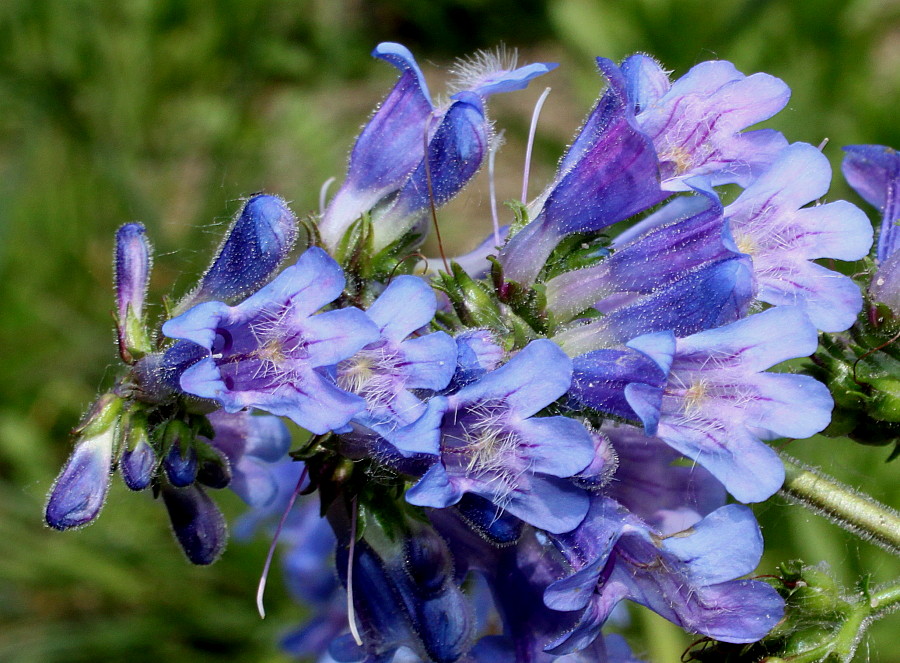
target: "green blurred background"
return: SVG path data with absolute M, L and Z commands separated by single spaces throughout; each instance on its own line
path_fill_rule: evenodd
M 111 277 L 112 237 L 118 224 L 136 220 L 145 223 L 158 251 L 150 298 L 184 292 L 204 265 L 241 196 L 260 190 L 281 194 L 299 215 L 317 209 L 320 183 L 342 173 L 353 136 L 395 79 L 394 70 L 367 55 L 378 40 L 402 41 L 414 51 L 437 92 L 454 57 L 502 43 L 519 49 L 521 61 L 558 61 L 563 66 L 525 91 L 497 98 L 491 108 L 508 141 L 498 158 L 499 198 L 516 198 L 531 107 L 545 84 L 554 88 L 541 120 L 531 190 L 535 194 L 552 174 L 557 159 L 601 88 L 592 57 L 602 55 L 617 59 L 637 50 L 653 54 L 678 75 L 702 59 L 729 58 L 745 73 L 764 70 L 784 79 L 795 91 L 787 109 L 769 123 L 795 141 L 832 140 L 826 152 L 836 166 L 842 144 L 870 142 L 900 146 L 900 2 L 878 0 L 744 1 L 606 0 L 308 0 L 3 0 L 0 4 L 0 383 L 0 661 L 20 663 L 95 661 L 285 661 L 273 643 L 301 614 L 282 591 L 277 569 L 269 587 L 267 620 L 257 618 L 252 598 L 267 543 L 234 544 L 213 568 L 192 568 L 172 544 L 164 510 L 147 495 L 130 494 L 117 484 L 99 523 L 81 532 L 60 534 L 41 527 L 41 510 L 51 481 L 71 447 L 67 432 L 110 376 L 114 358 Z M 846 584 L 868 571 L 877 583 L 900 575 L 899 560 L 776 498 L 758 508 L 770 550 L 759 572 L 770 573 L 779 559 L 827 560 Z M 791 451 L 896 507 L 900 503 L 896 465 L 885 465 L 886 450 L 818 439 L 793 443 Z M 483 177 L 441 216 L 452 247 L 462 251 L 486 233 L 489 218 Z M 658 663 L 677 661 L 688 640 L 660 620 L 635 613 L 632 626 L 637 652 Z M 897 617 L 874 627 L 857 660 L 900 661 Z M 238 500 L 222 497 L 231 516 L 241 512 Z M 838 180 L 830 198 L 853 197 Z

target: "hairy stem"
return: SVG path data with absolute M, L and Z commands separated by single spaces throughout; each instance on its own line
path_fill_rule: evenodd
M 900 513 L 863 494 L 823 473 L 819 470 L 803 464 L 785 454 L 780 454 L 785 467 L 786 477 L 780 494 L 827 518 L 844 529 L 896 555 L 900 555 Z

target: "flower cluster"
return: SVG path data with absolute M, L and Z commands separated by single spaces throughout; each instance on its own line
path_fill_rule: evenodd
M 816 351 L 818 332 L 850 328 L 863 304 L 854 281 L 814 259 L 859 260 L 872 244 L 872 227 L 863 213 L 843 200 L 819 205 L 832 177 L 827 159 L 812 145 L 788 142 L 777 130 L 746 130 L 784 108 L 790 93 L 784 82 L 764 74 L 744 75 L 728 62 L 702 62 L 676 81 L 648 56 L 634 55 L 620 64 L 597 58 L 606 89 L 578 132 L 548 187 L 474 252 L 430 274 L 412 260 L 436 211 L 466 185 L 498 145 L 485 106 L 491 95 L 522 89 L 555 65 L 524 65 L 488 55 L 462 62 L 447 102 L 435 105 L 417 63 L 404 47 L 386 42 L 373 53 L 399 69 L 400 78 L 355 141 L 345 181 L 315 222 L 306 223 L 307 245 L 286 269 L 300 225 L 283 200 L 263 193 L 246 201 L 207 272 L 155 332 L 143 309 L 152 254 L 142 226 L 129 223 L 118 232 L 116 260 L 119 348 L 128 373 L 87 414 L 74 451 L 50 493 L 45 520 L 60 530 L 87 524 L 98 515 L 116 467 L 130 488 L 162 494 L 178 540 L 192 563 L 210 564 L 225 547 L 225 522 L 207 490 L 231 487 L 254 509 L 242 529 L 285 511 L 280 528 L 289 583 L 319 613 L 284 641 L 289 650 L 325 661 L 635 661 L 626 644 L 603 627 L 623 598 L 645 606 L 692 633 L 729 643 L 757 642 L 781 620 L 784 602 L 772 585 L 750 578 L 763 552 L 760 530 L 748 505 L 775 494 L 784 479 L 783 464 L 766 441 L 812 435 L 828 427 L 833 401 L 824 385 L 805 375 L 766 370 Z M 293 449 L 284 417 L 309 433 Z

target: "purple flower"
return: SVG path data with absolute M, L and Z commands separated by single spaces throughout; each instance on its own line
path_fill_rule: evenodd
M 670 334 L 661 333 L 636 339 L 628 345 L 658 358 L 658 363 L 671 362 L 667 383 L 661 392 L 652 386 L 636 384 L 625 387 L 625 398 L 643 422 L 648 435 L 655 435 L 680 453 L 701 465 L 713 474 L 735 498 L 743 502 L 763 501 L 780 488 L 784 477 L 783 465 L 775 452 L 761 440 L 779 437 L 807 438 L 828 426 L 833 402 L 826 387 L 809 376 L 778 373 L 762 373 L 766 369 L 785 360 L 810 355 L 817 347 L 817 332 L 800 309 L 792 307 L 777 307 L 725 326 L 675 340 Z M 674 348 L 669 360 L 667 348 Z
M 226 234 L 210 266 L 202 277 L 195 291 L 189 294 L 176 308 L 176 313 L 182 313 L 190 307 L 203 302 L 215 300 L 234 303 L 256 290 L 267 282 L 290 252 L 296 239 L 298 230 L 297 220 L 285 201 L 275 196 L 262 194 L 254 196 L 247 200 Z
M 679 336 L 685 336 L 735 321 L 746 315 L 753 296 L 752 270 L 749 258 L 741 254 L 732 254 L 706 263 L 684 273 L 681 278 L 646 294 L 625 301 L 622 305 L 612 304 L 603 317 L 583 324 L 574 324 L 555 334 L 554 339 L 569 355 L 576 356 L 596 349 L 615 347 L 644 334 L 669 330 Z
M 272 502 L 278 493 L 278 484 L 273 472 L 273 465 L 284 458 L 290 447 L 290 434 L 286 426 L 279 418 L 272 416 L 255 416 L 246 411 L 230 414 L 221 410 L 207 416 L 215 431 L 215 437 L 207 443 L 224 454 L 230 467 L 231 480 L 227 485 L 250 506 L 263 507 Z
M 667 537 L 649 527 L 612 499 L 596 496 L 584 524 L 573 532 L 553 537 L 557 546 L 573 567 L 574 574 L 550 584 L 544 596 L 547 606 L 562 611 L 583 610 L 579 624 L 547 647 L 548 652 L 560 654 L 581 650 L 595 640 L 614 607 L 626 598 L 646 606 L 684 629 L 728 642 L 745 643 L 759 640 L 780 620 L 785 605 L 775 589 L 763 582 L 735 579 L 753 571 L 762 555 L 762 538 L 750 508 L 740 505 L 727 505 L 713 512 L 689 529 Z
M 90 523 L 97 517 L 105 502 L 111 480 L 113 451 L 116 426 L 112 425 L 101 432 L 78 443 L 57 478 L 51 490 L 45 510 L 45 519 L 48 525 L 59 530 L 81 527 Z
M 437 108 L 433 105 L 423 76 L 411 53 L 400 44 L 385 42 L 376 47 L 372 54 L 398 67 L 401 73 L 400 79 L 358 138 L 351 154 L 346 180 L 325 211 L 319 227 L 326 245 L 336 246 L 346 229 L 365 212 L 373 213 L 376 248 L 383 248 L 414 226 L 433 201 L 440 206 L 458 192 L 477 171 L 486 155 L 490 129 L 483 106 L 484 99 L 493 94 L 521 89 L 527 86 L 530 80 L 551 70 L 555 65 L 537 63 L 517 68 L 514 63 L 487 56 L 463 64 L 456 91 L 447 105 Z
M 727 495 L 721 483 L 702 467 L 678 465 L 674 463 L 682 457 L 658 438 L 646 436 L 640 429 L 625 424 L 605 424 L 601 430 L 609 439 L 618 457 L 615 479 L 606 489 L 606 494 L 661 533 L 667 536 L 689 528 L 702 518 L 726 503 Z
M 571 362 L 557 346 L 548 340 L 535 340 L 505 364 L 450 396 L 435 396 L 429 400 L 426 413 L 415 423 L 385 436 L 404 455 L 425 454 L 436 457 L 428 471 L 407 493 L 407 501 L 413 504 L 441 508 L 456 504 L 466 492 L 479 495 L 526 522 L 549 531 L 568 531 L 579 523 L 587 509 L 587 494 L 567 479 L 583 470 L 594 459 L 594 444 L 590 434 L 580 422 L 563 416 L 533 417 L 536 413 L 567 392 L 571 381 Z
M 827 158 L 814 146 L 798 143 L 784 149 L 770 168 L 761 174 L 725 211 L 738 250 L 751 256 L 758 289 L 756 299 L 775 305 L 795 305 L 803 309 L 818 328 L 830 332 L 846 330 L 854 321 L 863 303 L 859 289 L 850 278 L 811 261 L 820 258 L 832 258 L 851 261 L 861 259 L 868 254 L 872 241 L 872 228 L 866 216 L 852 204 L 841 201 L 800 209 L 804 205 L 825 195 L 831 179 L 831 171 Z
M 884 261 L 900 248 L 900 228 L 897 223 L 900 219 L 900 155 L 893 148 L 876 145 L 854 145 L 843 147 L 846 153 L 842 165 L 842 171 L 848 183 L 869 203 L 881 211 L 883 218 L 879 234 L 876 256 L 878 261 Z
M 433 289 L 421 278 L 403 275 L 395 278 L 366 312 L 379 329 L 381 337 L 338 365 L 336 371 L 336 380 L 339 387 L 366 400 L 366 410 L 355 417 L 356 421 L 375 430 L 402 426 L 412 423 L 424 412 L 425 404 L 409 390 L 439 391 L 447 387 L 456 369 L 457 347 L 453 339 L 444 332 L 410 336 L 430 323 L 436 311 L 437 302 Z
M 512 236 L 499 255 L 506 277 L 523 284 L 533 283 L 548 257 L 562 238 L 571 233 L 597 231 L 646 209 L 662 200 L 667 194 L 660 191 L 657 159 L 653 146 L 636 125 L 621 71 L 609 60 L 597 58 L 598 66 L 609 81 L 609 87 L 594 109 L 561 163 L 555 180 L 539 202 L 539 208 L 531 222 Z
M 614 253 L 595 266 L 567 272 L 548 281 L 546 293 L 548 309 L 564 321 L 591 307 L 607 311 L 621 306 L 640 295 L 645 295 L 676 282 L 689 273 L 711 262 L 735 256 L 737 252 L 727 228 L 722 206 L 714 192 L 697 189 L 702 195 L 677 198 L 618 237 L 612 244 Z
M 165 323 L 162 332 L 172 338 L 191 341 L 206 349 L 207 355 L 181 373 L 180 384 L 184 392 L 217 401 L 227 412 L 234 413 L 249 406 L 287 417 L 311 432 L 321 434 L 342 426 L 365 407 L 365 400 L 338 388 L 315 369 L 336 365 L 379 337 L 378 328 L 362 311 L 351 307 L 313 315 L 320 308 L 335 300 L 343 291 L 344 277 L 338 264 L 322 250 L 314 247 L 303 254 L 294 266 L 287 268 L 273 281 L 240 304 L 232 307 L 220 302 L 206 302 Z
M 622 64 L 638 126 L 652 141 L 659 156 L 664 189 L 671 191 L 688 190 L 684 180 L 697 175 L 708 175 L 713 185 L 735 183 L 745 186 L 770 164 L 787 142 L 781 134 L 773 130 L 765 129 L 741 133 L 743 129 L 769 118 L 786 106 L 791 90 L 779 79 L 760 72 L 746 77 L 727 61 L 711 61 L 698 64 L 682 77 L 670 84 L 660 65 L 646 55 L 633 55 Z

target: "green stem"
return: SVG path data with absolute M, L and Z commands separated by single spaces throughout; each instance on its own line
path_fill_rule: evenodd
M 877 617 L 896 608 L 900 603 L 900 578 L 892 583 L 884 585 L 872 592 L 869 603 L 872 609 L 872 614 Z
M 782 453 L 786 476 L 781 494 L 823 516 L 845 529 L 871 542 L 896 555 L 900 555 L 900 514 L 893 509 L 824 474 L 820 470 L 805 465 Z

